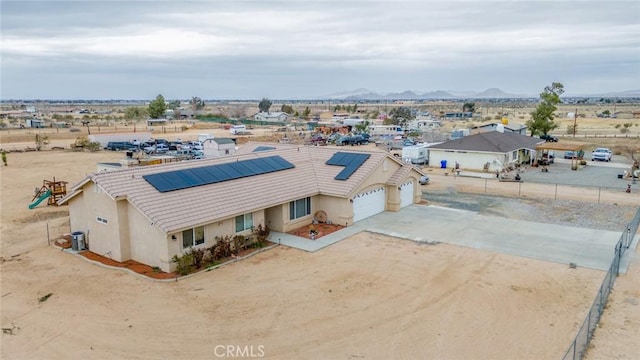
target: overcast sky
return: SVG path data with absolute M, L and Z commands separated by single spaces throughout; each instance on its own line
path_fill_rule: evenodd
M 150 99 L 161 93 L 168 99 L 185 99 L 196 96 L 206 99 L 310 98 L 360 88 L 382 93 L 410 90 L 424 92 L 439 90 L 480 91 L 495 87 L 509 93 L 536 94 L 553 81 L 563 83 L 568 95 L 640 89 L 640 1 L 350 1 L 257 0 L 253 1 L 54 1 L 1 1 L 1 49 L 0 98 L 8 99 Z

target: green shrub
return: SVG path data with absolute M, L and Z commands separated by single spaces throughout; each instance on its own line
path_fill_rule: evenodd
M 186 275 L 190 273 L 194 270 L 194 257 L 192 253 L 187 253 L 182 256 L 174 255 L 172 261 L 176 263 L 176 272 L 181 275 Z

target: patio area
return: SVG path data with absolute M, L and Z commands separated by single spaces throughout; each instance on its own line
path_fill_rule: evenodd
M 323 223 L 319 223 L 317 224 L 309 224 L 291 231 L 286 234 L 289 234 L 308 239 L 312 239 L 312 230 L 315 230 L 315 238 L 313 239 L 318 239 L 322 237 L 342 229 L 346 227 L 340 225 Z

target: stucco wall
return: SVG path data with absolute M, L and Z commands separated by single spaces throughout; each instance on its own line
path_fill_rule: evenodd
M 204 232 L 205 240 L 204 244 L 196 246 L 199 248 L 206 248 L 214 245 L 216 241 L 216 237 L 234 236 L 238 234 L 249 236 L 251 234 L 251 230 L 247 230 L 237 233 L 235 231 L 235 217 L 227 219 L 204 225 Z M 178 232 L 169 234 L 166 238 L 167 250 L 167 257 L 169 261 L 169 266 L 170 270 L 162 270 L 167 271 L 171 271 L 175 270 L 175 264 L 170 261 L 173 256 L 176 255 L 180 256 L 189 251 L 190 248 L 183 248 L 182 230 Z M 260 224 L 265 225 L 265 211 L 257 211 L 252 213 L 254 227 L 256 227 Z M 174 235 L 176 239 L 172 239 Z
M 112 199 L 98 186 L 92 182 L 88 182 L 83 188 L 82 193 L 69 200 L 69 210 L 71 222 L 71 231 L 81 231 L 85 232 L 85 238 L 87 243 L 88 249 L 97 254 L 109 257 L 117 261 L 129 260 L 127 258 L 123 258 L 120 243 L 119 220 L 116 202 Z M 98 217 L 106 219 L 107 223 L 97 221 Z
M 131 255 L 131 259 L 152 266 L 158 266 L 164 271 L 170 271 L 170 257 L 168 253 L 168 241 L 166 236 L 163 232 L 153 225 L 149 219 L 142 214 L 139 210 L 126 201 L 127 205 L 128 219 L 130 231 L 128 233 Z
M 430 149 L 430 159 L 429 163 L 431 167 L 440 168 L 441 162 L 443 160 L 447 160 L 447 169 L 454 169 L 456 160 L 460 165 L 460 169 L 477 170 L 482 171 L 486 162 L 490 163 L 489 170 L 491 172 L 495 171 L 497 167 L 493 161 L 497 158 L 503 163 L 511 161 L 511 153 L 507 154 L 500 153 L 459 152 L 447 152 L 443 150 Z M 506 159 L 506 155 L 510 156 Z

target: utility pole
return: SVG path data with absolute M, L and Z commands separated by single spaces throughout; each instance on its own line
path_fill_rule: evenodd
M 574 115 L 574 119 L 573 134 L 574 139 L 576 135 L 577 120 L 578 110 L 578 109 L 576 108 Z

